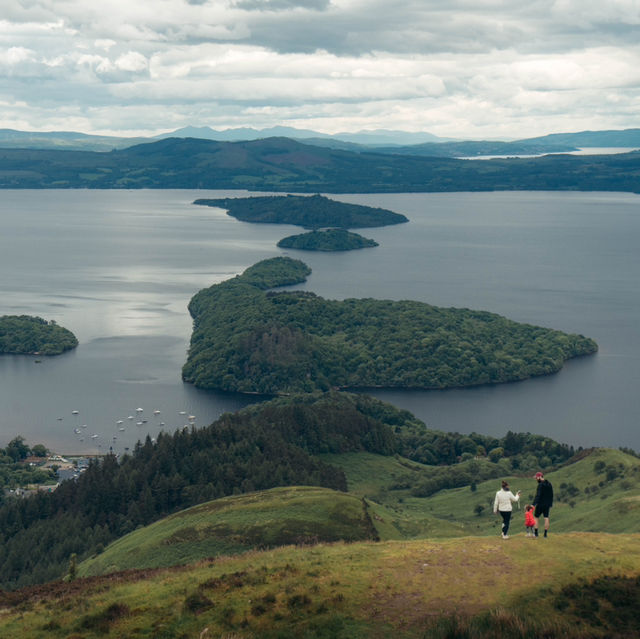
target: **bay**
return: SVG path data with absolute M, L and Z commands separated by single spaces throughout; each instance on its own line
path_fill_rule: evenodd
M 502 436 L 507 430 L 537 432 L 577 446 L 625 446 L 640 449 L 638 386 L 640 379 L 640 257 L 636 248 L 640 234 L 640 197 L 634 194 L 537 192 L 329 195 L 337 200 L 384 207 L 408 216 L 409 224 L 361 231 L 381 246 L 337 255 L 277 249 L 277 240 L 300 230 L 287 225 L 255 225 L 237 221 L 220 210 L 191 204 L 198 197 L 245 196 L 246 192 L 212 191 L 0 191 L 0 314 L 33 314 L 54 320 L 73 331 L 81 342 L 76 351 L 54 358 L 0 356 L 0 446 L 20 434 L 31 444 L 40 442 L 60 452 L 122 452 L 140 438 L 193 423 L 207 425 L 223 412 L 237 409 L 260 398 L 198 390 L 180 380 L 191 328 L 187 302 L 198 289 L 229 278 L 261 259 L 285 254 L 305 261 L 314 270 L 307 282 L 299 287 L 328 298 L 365 297 L 420 300 L 431 304 L 488 310 L 521 321 L 587 335 L 600 343 L 598 355 L 569 362 L 559 374 L 512 384 L 442 391 L 375 390 L 372 394 L 413 412 L 433 428 Z

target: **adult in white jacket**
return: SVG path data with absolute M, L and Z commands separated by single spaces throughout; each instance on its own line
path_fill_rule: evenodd
M 507 482 L 502 480 L 502 488 L 496 492 L 493 509 L 494 514 L 499 512 L 503 520 L 502 529 L 502 539 L 508 539 L 508 533 L 513 506 L 513 502 L 518 502 L 520 498 L 520 490 L 514 495 L 511 491 Z

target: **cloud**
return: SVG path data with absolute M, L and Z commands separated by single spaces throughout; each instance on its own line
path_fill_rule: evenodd
M 46 129 L 82 126 L 81 130 L 106 132 L 166 130 L 189 124 L 218 127 L 287 124 L 329 132 L 368 128 L 405 128 L 455 137 L 518 137 L 579 128 L 622 128 L 636 125 L 640 101 L 639 0 L 611 0 L 599 3 L 581 0 L 244 0 L 162 0 L 135 3 L 130 0 L 110 0 L 106 5 L 78 0 L 5 0 L 0 28 L 0 71 L 4 79 L 4 100 L 0 105 L 0 127 Z

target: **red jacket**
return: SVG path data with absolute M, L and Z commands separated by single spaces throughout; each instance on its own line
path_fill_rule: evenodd
M 525 526 L 530 527 L 536 526 L 535 525 L 535 521 L 533 509 L 525 512 Z

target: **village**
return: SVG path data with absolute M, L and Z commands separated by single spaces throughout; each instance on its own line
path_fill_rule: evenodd
M 32 471 L 39 470 L 48 472 L 49 478 L 42 482 L 33 482 L 22 485 L 5 486 L 3 495 L 23 498 L 39 492 L 53 492 L 64 480 L 76 479 L 86 470 L 89 465 L 91 458 L 96 456 L 61 455 L 52 453 L 45 456 L 30 455 L 19 461 L 20 466 Z

